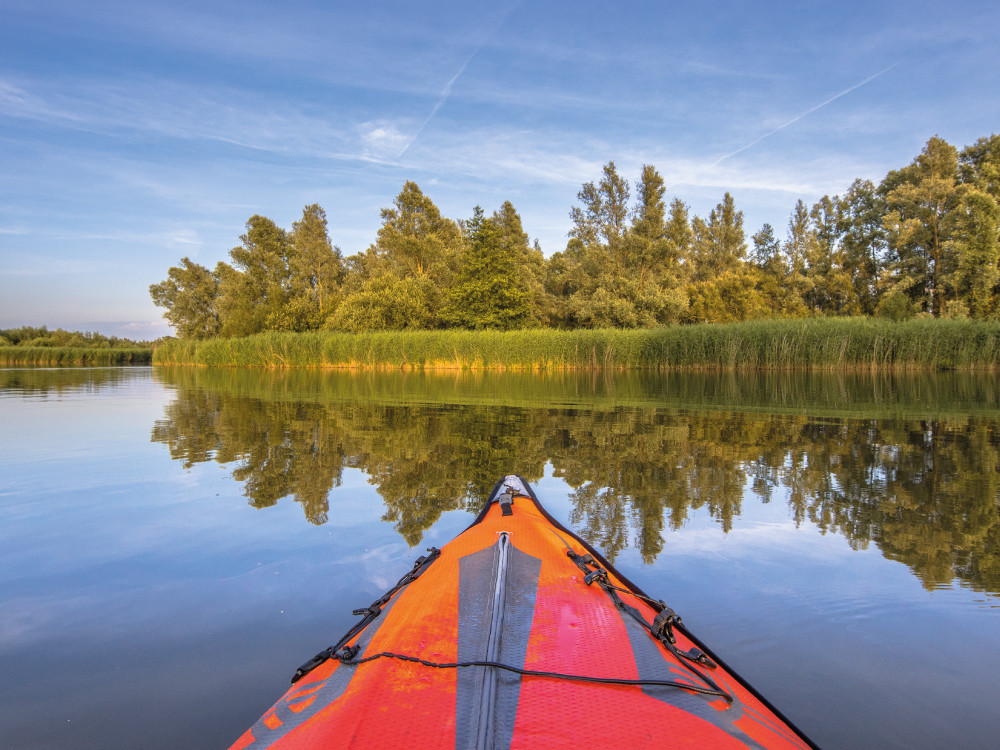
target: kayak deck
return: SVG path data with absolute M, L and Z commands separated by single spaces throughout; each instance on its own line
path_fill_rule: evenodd
M 622 743 L 639 747 L 811 747 L 811 743 L 690 635 L 669 609 L 645 596 L 581 540 L 549 517 L 525 481 L 510 475 L 499 482 L 488 505 L 469 528 L 441 549 L 418 561 L 396 589 L 363 611 L 360 627 L 300 669 L 290 690 L 233 744 L 233 748 L 389 747 L 395 743 L 424 748 L 608 747 Z

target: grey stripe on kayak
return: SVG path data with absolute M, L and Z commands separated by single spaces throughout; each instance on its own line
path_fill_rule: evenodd
M 643 693 L 713 724 L 751 748 L 763 747 L 734 724 L 745 714 L 742 703 L 737 699 L 727 708 L 720 711 L 710 706 L 710 702 L 722 700 L 717 697 L 691 693 L 674 687 L 643 685 Z M 689 670 L 666 661 L 659 645 L 643 627 L 631 616 L 619 609 L 619 613 L 625 625 L 640 680 L 670 680 L 705 687 Z M 714 679 L 713 670 L 696 666 Z
M 283 697 L 274 707 L 274 714 L 282 723 L 273 729 L 264 724 L 262 717 L 250 728 L 255 741 L 246 746 L 246 750 L 257 750 L 267 747 L 298 727 L 320 711 L 332 703 L 344 693 L 358 667 L 341 663 L 316 691 L 297 697 L 298 694 L 315 687 L 315 684 L 296 684 L 300 689 L 288 696 Z M 382 624 L 398 598 L 409 586 L 400 589 L 381 610 L 380 614 L 364 630 L 356 643 L 361 649 L 356 658 L 365 657 L 371 639 Z M 293 711 L 291 707 L 308 700 L 310 694 L 315 696 L 311 704 L 299 711 Z
M 520 675 L 485 667 L 468 667 L 457 670 L 456 750 L 480 750 L 484 748 L 509 748 L 513 737 L 521 680 Z M 485 660 L 489 648 L 493 603 L 497 583 L 498 545 L 459 559 L 459 610 L 457 662 Z M 508 553 L 501 635 L 497 662 L 523 668 L 534 614 L 541 560 L 510 545 Z M 483 697 L 487 682 L 487 669 L 493 672 L 492 705 L 484 705 Z M 485 721 L 487 732 L 479 731 Z

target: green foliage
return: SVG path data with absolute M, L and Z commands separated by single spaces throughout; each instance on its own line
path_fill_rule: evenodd
M 344 270 L 340 250 L 332 245 L 328 233 L 326 213 L 318 204 L 311 204 L 304 208 L 301 220 L 293 224 L 291 235 L 291 253 L 289 261 L 292 319 L 300 322 L 294 330 L 319 329 L 336 306 L 339 288 L 343 280 Z
M 437 321 L 436 306 L 440 293 L 435 284 L 426 276 L 401 278 L 390 272 L 362 284 L 359 290 L 347 295 L 325 324 L 328 329 L 354 332 L 429 328 Z
M 911 299 L 902 291 L 895 289 L 882 296 L 878 306 L 877 313 L 881 317 L 898 322 L 911 319 L 916 315 L 916 311 L 915 306 Z
M 895 186 L 886 193 L 887 212 L 883 222 L 896 257 L 893 267 L 898 289 L 905 291 L 932 315 L 939 315 L 941 304 L 941 275 L 944 270 L 944 250 L 954 231 L 954 210 L 960 198 L 957 150 L 939 137 L 931 138 L 913 163 L 901 170 L 890 182 Z
M 520 284 L 517 270 L 518 262 L 525 253 L 526 239 L 519 231 L 520 221 L 515 212 L 509 219 L 512 225 L 504 227 L 501 223 L 504 217 L 495 213 L 494 218 L 485 218 L 481 209 L 477 206 L 474 216 L 466 225 L 466 241 L 460 269 L 442 315 L 444 320 L 454 326 L 472 329 L 494 328 L 502 330 L 523 327 L 529 319 L 530 307 L 526 291 Z
M 135 341 L 125 338 L 113 336 L 106 336 L 95 331 L 91 332 L 69 331 L 59 328 L 50 331 L 46 326 L 37 327 L 23 326 L 18 328 L 0 329 L 0 345 L 6 346 L 35 347 L 46 347 L 112 349 L 144 349 L 151 350 L 153 342 L 145 341 Z
M 363 271 L 368 278 L 390 273 L 400 276 L 427 277 L 439 285 L 446 286 L 451 282 L 461 251 L 462 239 L 458 224 L 442 216 L 436 205 L 411 181 L 407 181 L 394 202 L 394 207 L 381 210 L 382 224 L 375 244 L 369 248 L 363 262 Z
M 289 234 L 265 217 L 255 214 L 246 222 L 246 232 L 240 236 L 241 245 L 230 250 L 232 266 L 221 264 L 216 268 L 219 281 L 219 297 L 218 306 L 221 325 L 220 334 L 226 336 L 241 336 L 268 330 L 298 330 L 297 320 L 288 315 L 286 308 L 291 296 L 291 274 L 288 263 L 291 247 Z
M 179 267 L 170 267 L 167 280 L 149 286 L 149 292 L 155 305 L 165 308 L 164 316 L 180 336 L 188 338 L 207 338 L 218 333 L 220 325 L 217 303 L 219 288 L 218 279 L 206 268 L 184 257 Z
M 921 315 L 988 319 L 1000 315 L 1000 136 L 992 135 L 959 152 L 941 138 L 932 138 L 909 166 L 889 173 L 879 186 L 857 179 L 842 196 L 824 196 L 812 205 L 796 201 L 782 242 L 769 224 L 753 235 L 754 253 L 748 258 L 743 216 L 730 192 L 706 217 L 693 216 L 678 196 L 667 202 L 665 182 L 653 165 L 645 165 L 632 185 L 609 161 L 597 181 L 582 184 L 565 248 L 546 259 L 536 241 L 532 247 L 514 205 L 506 201 L 489 219 L 479 214 L 466 224 L 446 218 L 414 182 L 406 182 L 383 217 L 376 241 L 366 251 L 343 258 L 329 238 L 326 214 L 317 204 L 308 205 L 289 233 L 259 214 L 250 218 L 241 245 L 211 272 L 186 258 L 149 292 L 182 338 L 241 336 L 270 331 L 439 329 L 446 326 L 476 329 L 544 326 L 558 328 L 649 328 L 677 323 L 732 322 L 762 319 L 873 315 L 899 320 Z

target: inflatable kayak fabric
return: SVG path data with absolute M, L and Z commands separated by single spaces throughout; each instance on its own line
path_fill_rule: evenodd
M 549 516 L 523 478 L 511 475 L 499 481 L 486 507 L 469 528 L 445 546 L 419 559 L 396 587 L 368 608 L 354 611 L 363 618 L 342 640 L 300 667 L 287 693 L 236 741 L 231 749 L 284 748 L 606 748 L 610 747 L 799 748 L 815 746 L 686 630 L 672 610 L 650 599 L 616 571 L 593 549 Z

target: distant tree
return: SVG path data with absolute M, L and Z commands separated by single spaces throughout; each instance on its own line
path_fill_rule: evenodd
M 369 272 L 375 277 L 387 271 L 400 276 L 428 277 L 442 286 L 448 286 L 457 266 L 462 246 L 461 231 L 455 222 L 442 216 L 437 206 L 411 181 L 407 181 L 394 201 L 394 207 L 381 210 L 382 225 L 378 232 L 376 243 L 367 251 L 370 257 Z
M 465 225 L 465 242 L 460 269 L 449 295 L 442 316 L 446 322 L 459 327 L 474 329 L 494 328 L 504 330 L 523 326 L 530 318 L 530 308 L 527 292 L 518 281 L 518 260 L 523 257 L 522 238 L 518 237 L 513 219 L 509 212 L 487 219 L 478 205 L 474 215 Z M 506 226 L 500 226 L 506 217 Z
M 269 330 L 303 330 L 305 323 L 291 315 L 288 304 L 291 298 L 289 259 L 291 243 L 287 232 L 265 216 L 255 215 L 246 222 L 246 231 L 240 238 L 242 244 L 230 250 L 231 266 L 221 262 L 216 269 L 219 286 L 218 308 L 220 317 L 220 334 L 227 336 L 242 336 Z
M 691 280 L 687 287 L 689 303 L 685 319 L 690 322 L 728 322 L 764 317 L 768 314 L 768 305 L 758 288 L 759 275 L 745 261 L 747 248 L 742 211 L 736 210 L 733 197 L 727 192 L 722 201 L 710 213 L 708 222 L 696 216 L 692 222 Z
M 775 236 L 773 227 L 767 222 L 752 238 L 754 244 L 753 257 L 753 264 L 757 277 L 757 289 L 767 310 L 766 317 L 797 317 L 806 313 L 803 301 L 788 280 L 789 271 L 782 253 L 781 243 Z
M 823 196 L 811 209 L 809 215 L 815 240 L 809 260 L 807 274 L 812 283 L 806 302 L 816 311 L 830 315 L 858 314 L 860 309 L 849 274 L 844 267 L 844 253 L 840 243 L 840 202 L 837 197 Z
M 514 259 L 517 270 L 516 282 L 528 297 L 530 312 L 526 325 L 551 325 L 557 323 L 556 300 L 546 289 L 547 263 L 543 253 L 537 242 L 530 244 L 528 234 L 524 231 L 521 218 L 511 202 L 506 200 L 493 215 L 492 220 L 496 223 L 502 244 L 511 254 Z
M 883 219 L 890 246 L 895 256 L 892 269 L 894 289 L 906 293 L 935 317 L 941 313 L 942 274 L 947 273 L 945 251 L 955 229 L 956 209 L 961 200 L 957 150 L 941 138 L 933 137 L 911 165 L 887 176 L 886 203 L 888 210 Z
M 1000 225 L 1000 208 L 992 197 L 984 192 L 970 188 L 963 192 L 960 205 L 955 209 L 954 228 L 946 249 L 953 257 L 950 265 L 953 269 L 945 280 L 953 308 L 978 318 L 986 317 L 994 308 L 994 291 L 1000 278 L 1000 243 L 997 238 Z
M 681 282 L 686 281 L 690 273 L 692 245 L 694 237 L 689 217 L 689 209 L 680 198 L 675 197 L 671 202 L 665 228 L 665 238 L 668 244 L 667 257 L 676 259 L 678 277 Z
M 219 330 L 219 316 L 217 308 L 218 280 L 208 269 L 184 257 L 178 267 L 170 267 L 167 280 L 150 286 L 149 291 L 154 304 L 165 309 L 164 317 L 182 338 L 202 339 L 215 335 Z
M 628 181 L 619 175 L 613 160 L 604 166 L 602 178 L 596 186 L 593 182 L 584 183 L 577 197 L 583 203 L 583 207 L 573 207 L 570 215 L 575 225 L 570 231 L 570 237 L 580 240 L 589 251 L 602 251 L 607 253 L 615 264 L 621 264 L 622 243 L 627 227 L 630 192 Z
M 743 211 L 736 211 L 733 197 L 727 191 L 722 201 L 711 211 L 707 222 L 697 217 L 693 220 L 693 263 L 696 280 L 702 280 L 715 276 L 727 270 L 737 269 L 745 257 L 747 247 L 743 224 Z
M 775 236 L 773 227 L 769 223 L 765 223 L 759 231 L 752 236 L 754 246 L 753 255 L 753 261 L 759 268 L 774 271 L 783 270 L 783 265 L 780 253 L 781 249 L 780 243 Z
M 343 263 L 339 248 L 334 247 L 329 238 L 325 211 L 317 203 L 304 207 L 302 218 L 293 224 L 291 235 L 291 250 L 289 264 L 292 300 L 290 304 L 300 310 L 299 316 L 307 320 L 310 328 L 319 328 L 335 306 L 340 285 L 344 272 Z
M 879 296 L 878 281 L 885 263 L 886 233 L 883 223 L 883 217 L 888 211 L 883 197 L 879 195 L 874 184 L 867 180 L 855 180 L 843 197 L 839 199 L 838 229 L 843 257 L 843 267 L 849 278 L 862 313 L 870 315 L 875 313 Z

